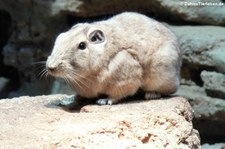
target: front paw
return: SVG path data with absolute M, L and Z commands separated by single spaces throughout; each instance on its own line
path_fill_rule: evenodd
M 150 99 L 157 99 L 161 98 L 161 94 L 156 92 L 146 92 L 145 95 L 145 99 L 149 100 Z
M 102 98 L 103 99 L 98 99 L 96 102 L 97 104 L 102 105 L 112 105 L 113 104 L 112 99 Z

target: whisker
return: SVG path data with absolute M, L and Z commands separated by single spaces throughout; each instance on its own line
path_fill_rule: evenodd
M 30 65 L 34 70 L 38 77 L 41 73 L 41 71 L 42 73 L 45 68 L 45 63 L 40 62 L 42 63 L 38 62 L 34 62 L 31 64 Z M 43 62 L 44 62 L 44 61 L 43 60 Z M 34 66 L 35 65 L 37 66 Z
M 39 79 L 41 80 L 45 78 L 45 79 L 49 79 L 47 78 L 48 74 L 48 71 L 45 69 L 43 69 L 38 75 Z
M 43 79 L 45 77 L 47 80 L 50 76 L 47 70 L 46 68 L 43 75 Z
M 93 83 L 93 80 L 83 76 L 78 73 L 74 72 L 72 72 L 76 74 L 75 75 L 79 77 L 84 79 Z M 90 76 L 89 75 L 89 77 L 90 77 Z M 92 76 L 91 75 L 91 77 L 92 77 Z
M 71 83 L 72 81 L 72 85 L 73 89 L 75 87 L 75 83 L 81 90 L 83 90 L 82 86 L 78 83 L 80 82 L 78 82 L 74 79 L 73 79 L 70 74 L 69 72 L 66 76 L 66 78 L 69 80 L 67 81 Z
M 68 85 L 72 88 L 73 88 L 73 86 L 71 82 L 69 81 L 67 77 L 63 77 L 63 78 Z
M 46 61 L 39 61 L 37 62 L 32 62 L 31 65 L 46 64 Z
M 88 88 L 88 86 L 85 82 L 80 80 L 81 79 L 73 79 L 78 81 L 86 87 Z M 72 72 L 74 76 L 77 76 L 79 77 L 77 73 L 73 72 Z M 76 77 L 76 78 L 77 78 L 78 77 Z M 84 79 L 85 79 L 85 78 L 84 77 Z
M 35 66 L 34 69 L 35 73 L 39 73 L 40 71 L 44 71 L 42 70 L 47 68 L 46 67 L 45 63 L 41 63 L 43 64 L 35 64 L 36 65 L 38 66 Z M 34 63 L 33 65 L 34 66 Z
M 43 72 L 39 72 L 41 73 L 37 75 L 37 78 L 40 80 L 44 79 L 43 78 L 44 73 L 45 75 L 45 71 L 41 71 Z
M 88 88 L 88 85 L 84 83 L 84 82 L 79 79 L 76 80 L 78 81 L 83 85 Z M 75 79 L 74 78 L 74 80 L 75 80 Z
M 43 76 L 47 79 L 48 79 L 52 76 L 51 75 L 50 76 L 47 70 L 48 69 L 45 69 L 46 71 L 45 72 L 45 76 Z
M 37 73 L 37 77 L 42 78 L 45 73 L 46 73 L 46 69 L 42 69 L 41 71 Z

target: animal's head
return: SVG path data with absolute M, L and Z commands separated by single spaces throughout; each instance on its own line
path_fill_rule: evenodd
M 79 77 L 79 75 L 84 75 L 96 71 L 100 67 L 103 62 L 101 62 L 100 57 L 102 57 L 104 53 L 105 48 L 107 41 L 106 37 L 104 33 L 101 29 L 94 26 L 90 24 L 78 24 L 70 29 L 69 31 L 60 34 L 57 38 L 55 42 L 53 50 L 50 56 L 48 57 L 46 65 L 49 74 L 58 77 L 66 78 L 71 77 Z

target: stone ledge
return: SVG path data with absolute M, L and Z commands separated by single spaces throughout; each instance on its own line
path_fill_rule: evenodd
M 28 97 L 26 96 L 18 98 L 0 100 L 0 119 L 1 123 L 0 132 L 0 148 L 149 148 L 200 148 L 200 139 L 197 130 L 193 129 L 192 122 L 193 115 L 192 110 L 188 102 L 183 97 L 175 97 L 161 100 L 139 101 L 132 102 L 109 106 L 88 105 L 83 107 L 80 111 L 74 112 L 68 112 L 53 104 L 57 100 L 62 100 L 68 97 L 65 95 L 51 95 L 47 96 Z

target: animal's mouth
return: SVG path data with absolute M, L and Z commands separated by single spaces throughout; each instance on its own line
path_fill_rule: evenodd
M 48 74 L 49 74 L 55 77 L 59 77 L 63 78 L 63 77 L 65 74 L 63 70 L 59 67 L 54 67 L 46 66 L 46 67 Z
M 63 62 L 60 61 L 54 58 L 51 57 L 53 56 L 49 56 L 47 61 L 46 64 L 46 69 L 48 74 L 55 77 L 60 77 L 62 78 L 65 74 L 64 70 L 64 66 Z
M 48 69 L 48 74 L 49 74 L 55 77 L 63 77 L 63 75 L 61 73 L 53 71 L 49 71 Z

